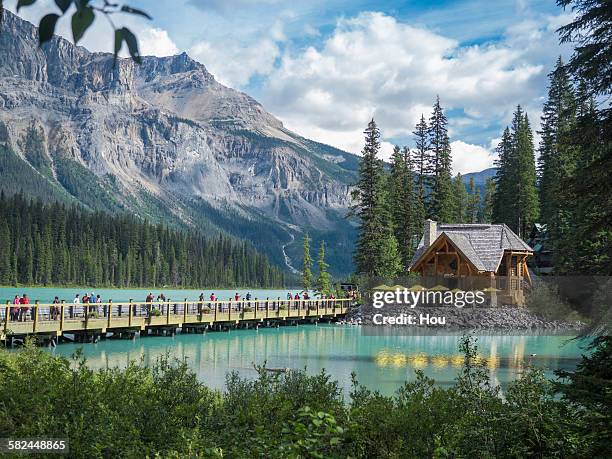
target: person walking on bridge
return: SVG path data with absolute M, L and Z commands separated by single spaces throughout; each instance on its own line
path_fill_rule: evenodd
M 20 300 L 20 304 L 21 306 L 19 314 L 19 320 L 22 321 L 22 322 L 26 320 L 26 315 L 29 310 L 30 310 L 29 306 L 25 306 L 30 304 L 28 303 L 30 303 L 28 296 L 24 293 L 21 299 Z
M 18 295 L 15 295 L 15 297 L 13 301 L 13 305 L 14 305 L 10 310 L 10 319 L 13 321 L 17 321 L 19 320 L 20 312 L 20 306 L 19 308 L 20 303 L 20 299 Z

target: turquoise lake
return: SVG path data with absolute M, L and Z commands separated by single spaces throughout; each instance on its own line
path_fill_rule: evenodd
M 125 366 L 129 360 L 143 361 L 148 365 L 167 353 L 174 358 L 185 359 L 201 380 L 216 388 L 223 388 L 226 374 L 235 370 L 245 377 L 256 377 L 253 363 L 262 364 L 266 361 L 269 368 L 307 369 L 310 374 L 325 369 L 347 391 L 350 386 L 351 373 L 355 372 L 360 382 L 373 389 L 377 389 L 386 394 L 392 393 L 407 380 L 414 379 L 414 369 L 421 369 L 441 386 L 452 384 L 463 357 L 457 352 L 458 336 L 364 336 L 359 326 L 323 325 L 305 325 L 197 334 L 178 334 L 174 337 L 147 337 L 130 340 L 107 340 L 92 344 L 61 344 L 48 352 L 69 357 L 77 348 L 82 348 L 90 366 L 94 368 Z M 568 341 L 569 337 L 553 336 L 478 336 L 478 343 L 480 354 L 490 369 L 491 379 L 502 386 L 518 377 L 528 363 L 543 369 L 549 377 L 553 377 L 553 370 L 574 368 L 583 350 L 576 341 Z
M 180 335 L 169 337 L 144 337 L 131 340 L 104 340 L 94 344 L 61 344 L 47 351 L 68 357 L 81 347 L 92 368 L 124 366 L 131 360 L 152 364 L 162 355 L 185 359 L 201 380 L 211 387 L 222 389 L 227 372 L 236 371 L 246 377 L 256 377 L 253 365 L 266 363 L 271 368 L 307 369 L 310 374 L 325 369 L 348 392 L 353 371 L 362 384 L 386 394 L 392 393 L 406 381 L 414 379 L 414 369 L 421 369 L 441 386 L 451 385 L 463 360 L 457 349 L 459 336 L 366 336 L 359 327 L 327 324 L 323 325 L 305 325 Z M 525 367 L 530 364 L 543 369 L 550 378 L 555 369 L 573 369 L 585 351 L 584 344 L 566 336 L 478 336 L 479 352 L 490 372 L 492 381 L 503 386 L 520 376 Z M 77 289 L 1 289 L 0 298 L 10 298 L 13 292 L 27 293 L 34 300 L 48 301 L 56 295 L 66 299 L 72 298 Z M 114 301 L 137 299 L 149 292 L 142 290 L 111 291 L 96 289 L 105 299 L 107 292 Z M 165 294 L 170 297 L 195 299 L 201 291 L 179 291 L 165 290 Z M 260 298 L 286 295 L 286 290 L 251 291 L 252 295 Z M 230 291 L 218 290 L 214 292 L 223 298 L 230 296 Z M 239 289 L 238 293 L 245 294 L 247 290 Z

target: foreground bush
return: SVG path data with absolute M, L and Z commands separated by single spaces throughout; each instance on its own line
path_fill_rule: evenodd
M 32 345 L 17 352 L 0 351 L 0 437 L 25 438 L 30 437 L 69 438 L 71 457 L 266 457 L 270 458 L 427 457 L 588 457 L 599 457 L 605 432 L 610 426 L 609 412 L 605 408 L 610 399 L 610 370 L 597 372 L 597 403 L 593 406 L 581 403 L 579 398 L 568 396 L 575 381 L 566 373 L 569 382 L 556 388 L 536 370 L 530 369 L 501 395 L 498 388 L 490 386 L 488 371 L 477 364 L 476 348 L 472 339 L 464 338 L 460 348 L 466 359 L 453 388 L 441 389 L 419 371 L 415 381 L 407 383 L 393 396 L 383 396 L 354 382 L 350 397 L 345 401 L 337 384 L 325 372 L 311 377 L 298 370 L 284 374 L 270 373 L 260 368 L 257 380 L 248 380 L 230 373 L 224 393 L 209 389 L 199 382 L 184 362 L 161 359 L 152 369 L 133 363 L 125 369 L 91 371 L 78 354 L 72 360 L 52 356 Z M 598 419 L 601 436 L 584 436 L 585 420 Z M 587 361 L 589 369 L 598 365 L 596 351 Z M 603 364 L 609 364 L 609 345 Z M 554 396 L 560 387 L 565 397 Z

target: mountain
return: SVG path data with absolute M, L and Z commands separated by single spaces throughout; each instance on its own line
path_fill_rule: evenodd
M 165 222 L 173 226 L 199 228 L 205 233 L 223 232 L 249 240 L 275 262 L 288 268 L 301 265 L 301 236 L 308 230 L 314 242 L 325 239 L 332 273 L 339 275 L 349 274 L 355 230 L 345 217 L 350 201 L 350 188 L 355 179 L 359 159 L 354 155 L 302 137 L 288 129 L 250 96 L 222 85 L 203 66 L 185 54 L 167 57 L 144 57 L 140 66 L 127 59 L 114 60 L 111 54 L 90 52 L 57 36 L 39 49 L 37 28 L 6 10 L 0 37 L 0 187 L 11 194 L 23 190 L 25 194 L 111 212 L 128 212 L 156 222 Z
M 494 167 L 478 172 L 467 173 L 461 176 L 465 184 L 468 185 L 472 177 L 474 179 L 474 183 L 476 188 L 480 187 L 484 188 L 484 186 L 487 180 L 494 177 L 497 169 Z

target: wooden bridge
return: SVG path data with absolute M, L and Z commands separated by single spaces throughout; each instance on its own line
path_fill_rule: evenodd
M 29 335 L 42 335 L 58 337 L 64 334 L 86 335 L 103 334 L 110 332 L 114 334 L 156 331 L 180 328 L 186 330 L 216 326 L 256 325 L 263 322 L 330 319 L 347 314 L 351 299 L 343 299 L 219 301 L 190 301 L 186 300 L 179 302 L 174 301 L 158 302 L 119 302 L 76 304 L 62 302 L 58 304 L 46 304 L 14 305 L 7 302 L 5 306 L 0 308 L 0 340 L 5 340 L 10 337 L 23 337 Z

